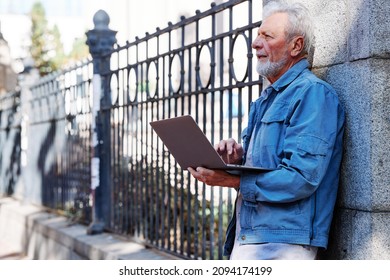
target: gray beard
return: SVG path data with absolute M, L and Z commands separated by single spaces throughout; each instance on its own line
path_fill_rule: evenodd
M 287 57 L 283 57 L 282 59 L 276 62 L 270 62 L 269 58 L 266 63 L 261 63 L 258 59 L 256 69 L 259 75 L 260 75 L 266 78 L 273 77 L 277 75 L 282 69 L 286 63 L 287 61 Z

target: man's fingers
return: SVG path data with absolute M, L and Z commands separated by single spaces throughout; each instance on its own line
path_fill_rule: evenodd
M 195 170 L 192 168 L 190 167 L 187 169 L 195 179 L 199 180 L 201 179 L 201 175 Z
M 188 167 L 187 170 L 193 175 L 194 175 L 196 171 L 192 168 L 190 167 Z
M 221 154 L 222 154 L 225 152 L 228 154 L 232 154 L 235 146 L 237 144 L 235 140 L 231 138 L 226 140 L 221 140 L 219 143 L 214 145 L 215 150 Z
M 230 141 L 227 141 L 226 148 L 227 154 L 230 155 L 233 153 L 233 145 L 235 144 Z
M 223 154 L 225 152 L 226 142 L 225 140 L 221 140 L 218 144 L 214 144 L 216 145 L 214 146 L 216 151 L 220 154 Z
M 196 169 L 192 168 L 188 168 L 188 170 L 192 175 L 194 178 L 201 182 L 211 186 L 223 186 L 237 188 L 239 185 L 239 178 L 238 176 L 234 176 L 225 172 L 225 171 L 218 170 L 220 171 L 211 170 L 206 168 L 201 167 L 197 167 Z
M 243 151 L 242 145 L 237 143 L 236 143 L 234 147 L 234 151 L 236 155 L 241 156 L 241 155 Z
M 207 180 L 208 176 L 212 176 L 214 173 L 213 171 L 205 168 L 199 167 L 196 168 L 196 170 L 190 167 L 187 170 L 191 173 L 194 178 L 200 181 L 205 183 Z

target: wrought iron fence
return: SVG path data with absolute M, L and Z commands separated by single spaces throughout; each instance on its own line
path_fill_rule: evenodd
M 255 10 L 260 11 L 262 7 L 254 7 L 253 1 L 231 1 L 218 5 L 212 4 L 211 9 L 204 12 L 197 11 L 194 16 L 187 18 L 182 17 L 179 22 L 140 38 L 123 46 L 117 46 L 111 54 L 111 69 L 102 74 L 110 84 L 111 104 L 102 108 L 111 115 L 111 134 L 112 209 L 109 226 L 112 231 L 140 239 L 153 246 L 190 259 L 223 259 L 224 232 L 232 215 L 235 191 L 227 188 L 206 186 L 195 181 L 188 173 L 180 168 L 150 127 L 150 121 L 188 114 L 193 116 L 212 143 L 231 137 L 239 139 L 241 131 L 246 122 L 246 115 L 250 102 L 259 96 L 262 84 L 254 70 L 251 42 L 260 22 L 251 20 Z
M 28 125 L 27 138 L 29 142 L 28 164 L 30 168 L 35 168 L 38 172 L 38 180 L 41 184 L 41 194 L 39 199 L 44 206 L 61 211 L 69 217 L 83 223 L 91 223 L 90 178 L 91 145 L 90 144 L 92 76 L 92 62 L 84 62 L 70 69 L 47 76 L 31 87 L 31 95 L 27 103 Z
M 15 186 L 20 178 L 21 168 L 21 135 L 20 116 L 18 113 L 20 109 L 20 91 L 16 91 L 0 97 L 0 194 L 3 193 L 9 195 L 14 193 Z

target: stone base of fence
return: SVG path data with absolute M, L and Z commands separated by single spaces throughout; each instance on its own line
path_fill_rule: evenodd
M 26 204 L 20 201 L 10 197 L 0 198 L 0 259 L 10 259 L 65 260 L 114 260 L 118 259 L 127 260 L 160 260 L 175 259 L 175 256 L 170 255 L 134 242 L 130 242 L 112 234 L 105 233 L 98 235 L 87 235 L 87 227 L 76 223 L 71 223 L 67 218 L 48 212 L 44 209 L 30 204 Z

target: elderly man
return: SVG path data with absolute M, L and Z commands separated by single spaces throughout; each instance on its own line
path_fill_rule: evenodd
M 244 172 L 239 176 L 229 174 L 223 171 L 206 169 L 201 167 L 188 169 L 195 178 L 211 186 L 224 186 L 238 189 L 234 216 L 228 227 L 224 253 L 232 259 L 315 259 L 318 248 L 327 248 L 330 226 L 338 188 L 340 164 L 342 156 L 342 141 L 344 128 L 344 113 L 334 89 L 330 85 L 316 77 L 309 69 L 307 57 L 314 40 L 313 28 L 306 8 L 300 4 L 289 4 L 282 2 L 272 2 L 265 6 L 263 20 L 252 46 L 256 51 L 258 73 L 267 79 L 270 84 L 262 93 L 260 98 L 251 105 L 247 128 L 242 132 L 243 140 L 242 145 L 231 139 L 223 140 L 215 147 L 224 160 L 233 163 L 274 168 L 274 170 L 260 173 Z

